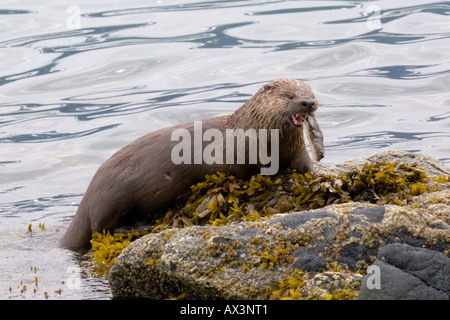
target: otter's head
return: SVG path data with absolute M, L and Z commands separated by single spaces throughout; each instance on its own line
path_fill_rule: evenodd
M 317 145 L 319 150 L 323 150 L 323 141 L 321 142 L 321 132 L 313 116 L 318 107 L 318 103 L 311 89 L 301 81 L 293 79 L 277 79 L 260 88 L 257 93 L 242 106 L 229 116 L 227 125 L 231 128 L 241 129 L 245 130 L 250 129 L 277 129 L 280 134 L 278 142 L 271 144 L 271 149 L 275 144 L 279 151 L 279 162 L 282 167 L 289 167 L 297 170 L 300 172 L 315 171 L 307 151 L 303 135 L 303 123 L 306 118 L 309 132 L 308 135 L 316 139 L 313 146 Z M 313 128 L 310 127 L 312 122 Z
M 294 126 L 298 127 L 302 127 L 303 121 L 307 115 L 315 112 L 318 107 L 318 103 L 310 87 L 298 80 L 292 79 L 277 79 L 262 87 L 259 93 L 271 96 L 269 100 L 271 102 L 268 108 L 272 109 L 271 111 L 278 113 L 276 117 L 282 117 L 282 119 Z

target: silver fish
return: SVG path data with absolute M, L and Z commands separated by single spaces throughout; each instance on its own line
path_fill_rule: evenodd
M 322 132 L 315 118 L 314 114 L 308 114 L 305 120 L 307 127 L 306 131 L 314 159 L 320 161 L 325 155 L 325 151 Z

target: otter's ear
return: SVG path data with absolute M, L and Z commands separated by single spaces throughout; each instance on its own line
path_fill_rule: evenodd
M 268 91 L 269 89 L 270 91 L 270 87 L 271 88 L 269 84 L 267 84 L 263 86 L 264 90 Z

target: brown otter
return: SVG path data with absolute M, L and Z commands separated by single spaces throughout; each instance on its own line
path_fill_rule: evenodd
M 247 155 L 244 163 L 217 163 L 207 164 L 204 160 L 178 164 L 174 164 L 172 152 L 179 142 L 172 140 L 172 133 L 178 128 L 195 135 L 195 122 L 190 122 L 152 132 L 134 141 L 117 152 L 100 167 L 91 182 L 80 204 L 76 214 L 61 242 L 62 247 L 73 249 L 88 246 L 93 231 L 113 230 L 141 216 L 153 213 L 167 208 L 174 204 L 177 199 L 187 196 L 192 185 L 204 179 L 205 175 L 219 171 L 244 178 L 256 173 L 263 166 L 261 161 L 252 162 Z M 202 132 L 211 129 L 217 129 L 224 134 L 227 129 L 278 129 L 279 137 L 276 142 L 268 140 L 267 145 L 277 143 L 279 147 L 279 168 L 292 168 L 301 172 L 315 171 L 308 155 L 303 136 L 303 122 L 317 109 L 318 104 L 311 89 L 301 81 L 289 79 L 277 79 L 264 86 L 249 100 L 232 114 L 201 120 Z M 194 158 L 195 146 L 192 146 L 192 153 L 188 152 L 190 157 Z M 206 145 L 203 140 L 201 147 L 203 151 Z M 227 146 L 223 141 L 223 153 Z M 236 160 L 237 152 L 233 155 Z

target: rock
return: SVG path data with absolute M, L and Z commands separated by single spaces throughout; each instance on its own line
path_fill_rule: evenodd
M 200 299 L 268 299 L 279 281 L 290 277 L 295 269 L 315 273 L 332 269 L 336 265 L 350 273 L 365 272 L 368 264 L 375 259 L 378 250 L 386 244 L 400 242 L 415 246 L 423 246 L 435 250 L 443 250 L 448 247 L 449 227 L 444 228 L 434 216 L 391 205 L 381 207 L 365 204 L 352 203 L 331 206 L 313 211 L 276 215 L 263 221 L 235 223 L 221 227 L 197 226 L 183 229 L 167 230 L 157 234 L 151 234 L 137 240 L 123 251 L 110 271 L 110 282 L 114 297 L 132 297 L 162 299 L 187 293 L 189 298 Z
M 314 161 L 314 165 L 317 167 L 319 172 L 336 175 L 340 173 L 343 173 L 354 167 L 361 167 L 366 163 L 370 163 L 374 164 L 382 162 L 397 162 L 406 163 L 414 167 L 419 168 L 424 171 L 428 175 L 433 176 L 446 175 L 450 175 L 450 169 L 440 161 L 432 157 L 418 153 L 412 153 L 404 151 L 390 150 L 385 150 L 366 158 L 355 159 L 337 164 L 330 164 Z
M 190 299 L 280 299 L 289 298 L 318 299 L 351 298 L 359 294 L 359 299 L 443 299 L 448 298 L 448 259 L 450 239 L 450 229 L 448 222 L 450 195 L 447 187 L 417 196 L 403 206 L 389 204 L 383 205 L 356 202 L 329 205 L 320 209 L 275 215 L 255 221 L 244 221 L 216 227 L 210 226 L 196 226 L 180 229 L 170 229 L 142 237 L 123 250 L 110 270 L 109 277 L 113 296 L 117 298 L 138 298 L 165 299 L 182 295 Z M 431 175 L 447 175 L 450 170 L 433 158 L 402 152 L 383 152 L 367 159 L 330 166 L 320 164 L 321 172 L 342 173 L 368 161 L 375 163 L 394 160 L 411 164 Z M 381 269 L 381 289 L 370 289 L 370 274 L 363 278 L 370 264 Z
M 361 288 L 359 292 L 358 299 L 364 300 L 368 299 L 373 300 L 401 299 L 410 300 L 449 300 L 450 288 L 450 258 L 439 252 L 423 248 L 419 248 L 404 244 L 390 244 L 381 248 L 378 254 L 378 258 L 372 266 L 377 266 L 380 277 L 380 283 L 378 289 L 367 283 L 373 279 L 373 274 L 367 275 L 363 280 Z
M 368 162 L 376 163 L 381 162 L 395 162 L 408 163 L 410 166 L 419 168 L 424 171 L 428 175 L 432 176 L 445 175 L 450 175 L 450 169 L 438 160 L 426 155 L 418 153 L 413 153 L 402 151 L 387 150 L 376 154 L 372 156 L 367 159 Z
M 392 244 L 381 248 L 378 255 L 380 259 L 384 258 L 388 263 L 413 275 L 429 285 L 450 295 L 450 258 L 439 252 L 423 248 L 412 247 L 412 246 L 401 244 Z

